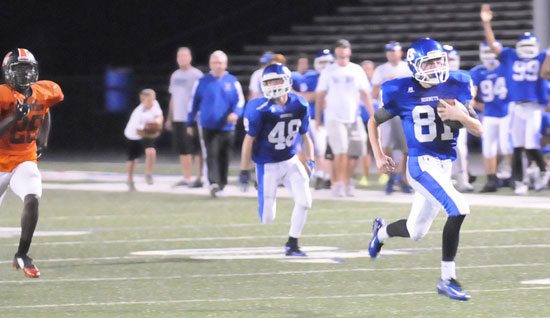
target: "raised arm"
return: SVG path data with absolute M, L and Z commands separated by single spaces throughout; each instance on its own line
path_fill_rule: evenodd
M 481 8 L 480 16 L 483 24 L 483 27 L 487 43 L 495 54 L 499 55 L 503 48 L 495 44 L 496 40 L 493 30 L 491 26 L 491 22 L 493 17 L 493 14 L 490 8 L 490 4 L 483 4 Z

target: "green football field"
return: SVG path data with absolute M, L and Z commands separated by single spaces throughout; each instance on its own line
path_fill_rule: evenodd
M 40 208 L 41 214 L 31 253 L 43 276 L 31 280 L 10 266 L 17 247 L 21 201 L 9 191 L 0 209 L 0 317 L 335 317 L 550 317 L 550 209 L 472 207 L 472 213 L 464 222 L 457 261 L 458 278 L 473 298 L 468 302 L 453 301 L 436 294 L 435 288 L 440 274 L 441 234 L 446 215 L 441 211 L 426 238 L 419 242 L 399 238 L 388 241 L 380 258 L 374 261 L 367 257 L 366 247 L 370 238 L 372 218 L 379 216 L 391 221 L 407 216 L 410 204 L 398 204 L 315 200 L 299 244 L 310 254 L 307 258 L 290 258 L 282 255 L 287 237 L 292 200 L 279 198 L 277 219 L 273 225 L 259 225 L 255 199 L 230 197 L 214 199 L 205 196 L 168 194 L 53 190 L 45 189 Z M 500 196 L 487 196 L 488 200 L 498 200 Z

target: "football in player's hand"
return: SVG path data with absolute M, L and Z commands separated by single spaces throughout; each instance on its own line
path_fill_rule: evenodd
M 152 123 L 147 123 L 144 128 L 144 132 L 149 135 L 153 135 L 158 134 L 161 132 L 162 128 L 162 124 L 160 124 L 156 122 L 150 122 Z
M 464 126 L 461 121 L 448 119 L 443 121 L 443 123 L 450 127 L 454 129 L 459 129 L 464 127 Z M 454 99 L 443 99 L 443 101 L 450 105 L 454 105 L 456 104 Z M 437 109 L 438 107 L 438 114 L 439 112 L 441 117 L 441 115 L 440 111 L 445 108 L 445 105 L 440 101 L 438 104 Z M 468 111 L 465 106 L 460 103 L 459 104 L 461 108 L 461 109 L 464 113 L 468 114 Z

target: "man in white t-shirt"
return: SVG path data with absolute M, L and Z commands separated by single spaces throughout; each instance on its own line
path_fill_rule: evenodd
M 250 79 L 248 89 L 248 100 L 251 100 L 255 98 L 262 97 L 261 86 L 261 78 L 265 67 L 270 64 L 273 57 L 275 53 L 269 52 L 265 52 L 259 60 L 260 68 L 253 72 Z
M 381 178 L 381 180 L 387 179 L 386 191 L 387 195 L 393 192 L 393 186 L 395 181 L 400 181 L 403 192 L 408 193 L 412 191 L 407 183 L 405 174 L 405 162 L 408 151 L 402 125 L 399 116 L 395 116 L 394 118 L 380 125 L 381 144 L 386 155 L 393 157 L 394 150 L 401 152 L 401 160 L 394 158 L 394 162 L 400 162 L 399 166 L 396 170 L 396 175 L 390 175 L 389 178 Z M 381 84 L 389 80 L 396 78 L 413 76 L 407 63 L 401 59 L 403 54 L 401 45 L 397 42 L 390 42 L 385 45 L 387 62 L 377 67 L 374 72 L 372 80 L 373 90 L 372 97 L 378 100 Z
M 326 100 L 324 115 L 329 144 L 334 154 L 333 170 L 335 174 L 334 178 L 336 182 L 332 187 L 333 193 L 337 196 L 353 196 L 353 185 L 350 181 L 358 158 L 366 153 L 366 144 L 367 136 L 364 125 L 358 114 L 359 107 L 362 101 L 370 115 L 374 113 L 369 89 L 370 85 L 364 72 L 360 66 L 350 62 L 351 48 L 349 41 L 341 39 L 337 41 L 334 52 L 335 58 L 335 63 L 329 65 L 321 72 L 316 90 L 316 127 L 322 127 L 322 111 L 323 100 Z
M 179 47 L 177 54 L 177 62 L 180 68 L 172 73 L 170 80 L 169 92 L 171 93 L 168 118 L 165 124 L 167 130 L 172 130 L 173 142 L 174 149 L 179 155 L 180 162 L 183 176 L 183 180 L 175 184 L 175 186 L 188 185 L 191 187 L 202 187 L 201 176 L 202 178 L 202 163 L 201 150 L 196 125 L 192 126 L 195 133 L 193 136 L 188 135 L 186 122 L 190 107 L 192 91 L 195 82 L 204 75 L 202 72 L 191 65 L 192 57 L 190 49 L 186 47 Z M 195 181 L 191 182 L 191 174 L 193 156 L 195 160 L 197 172 L 197 177 Z

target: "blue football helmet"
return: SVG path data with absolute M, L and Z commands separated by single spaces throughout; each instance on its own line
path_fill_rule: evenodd
M 495 67 L 497 62 L 497 57 L 496 53 L 492 51 L 491 47 L 485 42 L 481 42 L 479 46 L 479 56 L 480 60 L 486 68 L 487 68 L 491 69 Z M 495 40 L 495 45 L 502 48 L 502 44 L 500 42 L 496 41 Z
M 517 55 L 521 58 L 529 59 L 534 58 L 539 54 L 539 47 L 537 38 L 529 32 L 525 32 L 519 39 L 516 45 L 516 51 Z
M 412 43 L 407 52 L 407 60 L 409 67 L 412 72 L 414 77 L 417 81 L 431 85 L 436 85 L 445 82 L 449 77 L 449 66 L 447 54 L 443 49 L 440 43 L 430 38 L 422 38 Z
M 447 54 L 449 69 L 450 70 L 456 71 L 460 69 L 460 56 L 458 52 L 453 46 L 449 45 L 443 45 L 443 49 Z
M 314 60 L 314 68 L 316 71 L 320 73 L 326 66 L 334 61 L 334 56 L 329 49 L 325 49 L 323 50 L 318 52 Z
M 289 69 L 285 66 L 279 63 L 269 65 L 264 69 L 261 81 L 261 89 L 263 94 L 265 98 L 269 99 L 281 97 L 290 92 L 292 85 L 291 73 Z M 270 85 L 270 81 L 282 79 L 281 83 L 273 85 Z

